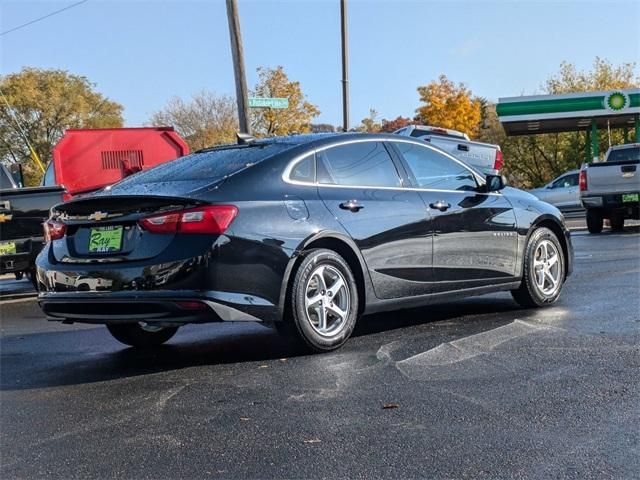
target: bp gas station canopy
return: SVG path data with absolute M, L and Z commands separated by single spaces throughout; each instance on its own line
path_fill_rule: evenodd
M 598 129 L 621 128 L 625 130 L 624 138 L 627 142 L 629 130 L 635 129 L 635 142 L 640 143 L 640 88 L 631 89 L 551 95 L 525 96 L 500 98 L 496 107 L 499 119 L 507 135 L 532 135 L 546 133 L 585 131 L 591 138 L 593 157 L 598 157 Z

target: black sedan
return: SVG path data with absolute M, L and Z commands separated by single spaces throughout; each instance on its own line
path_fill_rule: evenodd
M 131 346 L 153 346 L 168 341 L 183 324 L 225 321 L 261 321 L 275 326 L 317 352 L 336 349 L 348 339 L 358 318 L 367 313 L 426 305 L 432 302 L 499 291 L 511 291 L 515 300 L 525 307 L 541 307 L 555 303 L 572 268 L 573 252 L 569 234 L 559 210 L 524 192 L 505 186 L 500 176 L 484 177 L 452 156 L 421 141 L 395 135 L 339 134 L 240 140 L 239 144 L 207 149 L 135 175 L 98 193 L 55 206 L 45 228 L 48 242 L 37 260 L 39 303 L 50 320 L 104 324 L 116 339 Z

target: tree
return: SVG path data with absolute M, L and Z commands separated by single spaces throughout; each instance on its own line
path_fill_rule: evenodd
M 371 133 L 375 133 L 380 132 L 381 128 L 381 124 L 377 121 L 378 113 L 375 109 L 371 108 L 369 110 L 369 115 L 363 119 L 359 125 L 353 129 L 354 131 Z
M 420 121 L 424 124 L 463 131 L 473 138 L 477 135 L 481 117 L 481 103 L 479 99 L 473 97 L 472 92 L 461 83 L 456 85 L 444 75 L 440 75 L 438 81 L 433 81 L 425 86 L 421 86 L 417 88 L 420 98 L 425 104 L 416 110 Z
M 501 144 L 504 152 L 505 162 L 505 171 L 510 177 L 513 184 L 523 187 L 536 187 L 542 185 L 568 170 L 577 168 L 584 162 L 585 152 L 589 139 L 584 132 L 572 132 L 522 136 L 504 137 L 501 142 L 501 136 L 495 133 L 495 125 L 491 129 L 494 133 L 490 135 L 481 133 L 481 138 L 485 141 Z M 640 85 L 640 78 L 634 74 L 635 63 L 624 63 L 620 65 L 612 65 L 609 61 L 596 57 L 591 69 L 586 71 L 578 71 L 573 64 L 566 62 L 560 63 L 559 72 L 548 79 L 543 86 L 545 93 L 554 94 L 633 88 Z M 619 130 L 612 130 L 610 139 L 607 131 L 600 131 L 598 136 L 600 145 L 612 145 L 624 143 L 623 133 Z M 487 106 L 483 122 L 495 122 L 495 106 Z
M 420 123 L 407 117 L 399 116 L 392 120 L 383 119 L 381 125 L 380 131 L 385 132 L 393 132 L 409 125 Z
M 22 163 L 27 185 L 36 185 L 43 174 L 33 161 L 26 141 L 12 114 L 15 114 L 29 142 L 43 162 L 47 162 L 51 157 L 53 148 L 68 128 L 98 128 L 121 127 L 123 123 L 122 113 L 123 107 L 95 90 L 95 85 L 85 77 L 71 74 L 63 70 L 51 70 L 32 68 L 24 68 L 19 72 L 0 77 L 0 89 L 10 107 L 0 98 L 0 160 L 7 163 Z
M 289 104 L 287 109 L 259 108 L 252 109 L 252 126 L 254 134 L 267 136 L 276 135 L 287 135 L 295 133 L 307 133 L 311 131 L 311 121 L 320 114 L 319 108 L 308 102 L 301 89 L 300 83 L 296 81 L 290 81 L 283 68 L 279 66 L 274 69 L 262 67 L 257 68 L 259 79 L 258 83 L 252 92 L 252 96 L 265 97 L 287 98 Z
M 184 139 L 192 150 L 197 150 L 214 145 L 234 142 L 236 132 L 238 127 L 237 112 L 235 101 L 232 97 L 225 95 L 218 95 L 209 91 L 202 91 L 192 96 L 190 100 L 186 101 L 178 97 L 172 98 L 162 110 L 154 113 L 150 119 L 150 124 L 158 126 L 173 126 Z

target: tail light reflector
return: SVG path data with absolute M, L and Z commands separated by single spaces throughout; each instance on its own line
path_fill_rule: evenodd
M 581 170 L 579 173 L 579 191 L 583 191 L 587 190 L 587 175 L 586 170 Z
M 66 232 L 66 225 L 61 222 L 53 220 L 47 220 L 43 225 L 45 243 L 50 241 L 59 239 L 63 238 Z
M 207 305 L 201 302 L 197 301 L 177 301 L 176 304 L 177 305 L 181 308 L 187 310 L 204 310 L 208 308 Z
M 503 166 L 503 154 L 501 150 L 496 150 L 495 158 L 494 163 L 494 169 L 496 170 L 500 170 Z
M 148 217 L 139 221 L 140 226 L 149 232 L 162 234 L 171 233 L 204 234 L 223 234 L 236 216 L 238 211 L 237 207 L 230 205 L 215 205 L 211 206 L 199 207 L 186 210 Z

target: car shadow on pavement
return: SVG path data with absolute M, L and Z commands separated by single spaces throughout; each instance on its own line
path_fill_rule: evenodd
M 4 336 L 0 346 L 0 391 L 7 391 L 41 388 L 55 386 L 87 384 L 178 370 L 191 367 L 260 362 L 296 357 L 303 361 L 307 354 L 277 334 L 275 330 L 252 324 L 229 323 L 185 326 L 169 344 L 150 350 L 140 350 L 123 346 L 112 339 L 104 327 Z M 456 302 L 366 316 L 358 324 L 351 340 L 337 352 L 324 354 L 329 357 L 351 352 L 375 351 L 391 337 L 410 340 L 420 332 L 421 346 L 427 349 L 457 338 L 489 330 L 513 321 L 515 310 L 520 317 L 527 315 L 511 299 L 506 298 L 472 298 Z

